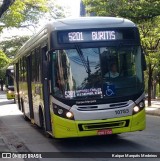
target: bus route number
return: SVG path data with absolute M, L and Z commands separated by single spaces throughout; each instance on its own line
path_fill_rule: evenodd
M 124 109 L 122 110 L 117 110 L 115 111 L 116 115 L 124 114 L 129 113 L 129 109 Z
M 68 33 L 69 42 L 70 41 L 83 41 L 84 40 L 83 37 L 83 33 L 81 32 L 72 32 Z

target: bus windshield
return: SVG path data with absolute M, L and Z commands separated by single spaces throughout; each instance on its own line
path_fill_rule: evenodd
M 77 46 L 75 49 L 57 50 L 55 52 L 52 56 L 52 75 L 53 93 L 58 97 L 69 99 L 74 99 L 97 98 L 106 98 L 124 96 L 132 95 L 137 93 L 142 90 L 143 86 L 143 79 L 141 63 L 141 50 L 140 46 L 133 46 L 111 47 L 87 48 L 81 48 L 81 49 Z

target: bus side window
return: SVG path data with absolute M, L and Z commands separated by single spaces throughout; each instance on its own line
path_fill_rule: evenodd
M 38 59 L 37 70 L 37 72 L 38 70 L 37 75 L 38 73 L 37 78 L 40 83 L 41 79 L 41 74 L 42 76 L 41 71 L 41 67 L 42 57 L 40 47 L 38 47 L 37 50 L 37 55 Z
M 47 57 L 46 53 L 48 49 L 47 50 L 47 46 L 45 46 L 41 49 L 42 51 L 42 59 L 43 61 L 47 61 Z
M 57 55 L 56 52 L 53 52 L 51 55 L 51 71 L 52 75 L 51 73 L 52 78 L 51 76 L 52 81 L 52 85 L 54 93 L 55 95 L 55 91 L 59 90 L 58 89 L 57 80 L 56 81 L 57 77 L 57 73 L 56 66 L 57 68 L 56 63 L 57 63 L 56 60 Z
M 35 55 L 35 51 L 33 51 L 32 50 L 31 55 L 32 69 L 32 75 L 31 73 L 32 78 L 32 82 L 35 82 L 35 74 L 36 76 L 35 72 L 36 73 L 35 69 L 36 65 L 35 67 L 36 62 Z
M 16 77 L 15 78 L 17 79 L 15 79 L 17 83 L 19 80 L 19 62 L 17 62 L 16 65 L 16 70 L 15 71 Z

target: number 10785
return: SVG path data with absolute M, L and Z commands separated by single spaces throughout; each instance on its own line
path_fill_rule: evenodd
M 121 110 L 117 110 L 115 111 L 116 115 L 129 113 L 129 109 L 125 109 Z

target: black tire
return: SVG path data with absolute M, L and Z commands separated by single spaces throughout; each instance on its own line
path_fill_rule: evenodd
M 40 125 L 40 129 L 44 131 L 43 132 L 45 136 L 45 137 L 49 138 L 53 138 L 52 137 L 49 133 L 46 132 L 44 124 L 44 118 L 42 110 L 42 107 L 41 109 L 40 107 L 39 112 Z
M 29 119 L 25 114 L 24 104 L 22 98 L 21 100 L 21 105 L 22 109 L 23 117 L 25 121 L 29 121 Z
M 40 128 L 43 130 L 45 130 L 44 125 L 44 118 L 43 113 L 41 107 L 39 110 L 39 116 L 40 124 Z

